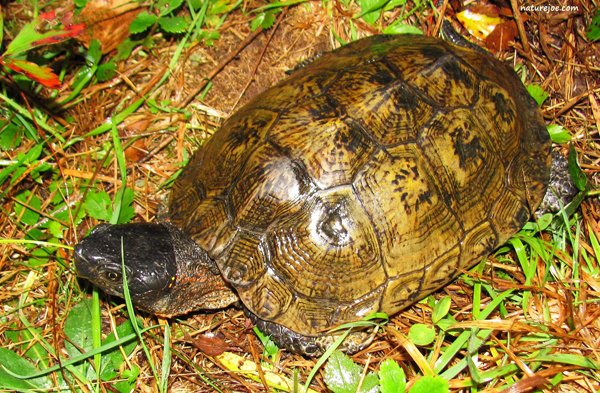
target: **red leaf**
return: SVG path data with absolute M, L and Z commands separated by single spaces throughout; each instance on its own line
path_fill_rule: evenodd
M 41 13 L 39 16 L 40 19 L 48 21 L 52 21 L 56 19 L 56 16 L 55 11 L 48 11 L 50 12 Z
M 38 46 L 48 44 L 52 44 L 60 42 L 71 37 L 75 37 L 81 33 L 85 28 L 85 24 L 81 23 L 82 24 L 76 24 L 69 26 L 67 26 L 63 32 L 59 31 L 42 39 L 38 40 L 32 42 L 32 46 Z
M 24 75 L 30 79 L 36 81 L 49 88 L 59 88 L 61 84 L 57 75 L 53 72 L 51 68 L 44 66 L 40 66 L 34 63 L 28 61 L 6 58 L 3 61 L 4 65 L 16 72 Z
M 73 24 L 66 26 L 66 31 L 71 35 L 69 36 L 74 37 L 80 34 L 84 31 L 86 27 L 86 23 L 80 23 L 78 24 Z

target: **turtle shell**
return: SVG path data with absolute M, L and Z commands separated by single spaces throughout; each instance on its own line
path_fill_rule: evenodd
M 513 70 L 489 55 L 429 37 L 380 35 L 363 39 L 326 54 L 259 95 L 233 115 L 192 158 L 174 187 L 169 212 L 170 220 L 208 252 L 247 309 L 259 317 L 310 337 L 334 325 L 355 320 L 373 312 L 395 313 L 451 281 L 463 270 L 471 267 L 520 229 L 540 203 L 549 181 L 550 143 L 540 112 Z

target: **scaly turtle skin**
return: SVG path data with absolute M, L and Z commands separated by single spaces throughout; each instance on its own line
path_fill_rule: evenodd
M 223 307 L 238 300 L 259 325 L 289 349 L 308 354 L 318 353 L 326 343 L 324 331 L 334 326 L 359 319 L 373 312 L 396 313 L 446 284 L 494 250 L 522 227 L 543 198 L 550 173 L 550 142 L 540 111 L 512 69 L 489 55 L 429 37 L 380 35 L 363 39 L 326 54 L 260 95 L 233 115 L 192 158 L 173 188 L 167 223 L 100 227 L 76 248 L 76 263 L 79 273 L 108 292 L 122 295 L 120 243 L 123 238 L 127 276 L 135 305 L 160 315 L 175 315 L 195 310 Z

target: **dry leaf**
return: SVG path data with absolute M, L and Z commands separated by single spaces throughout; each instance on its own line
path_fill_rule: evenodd
M 128 27 L 142 9 L 138 3 L 127 0 L 91 0 L 84 8 L 81 12 L 79 18 L 85 23 L 87 27 L 85 32 L 80 39 L 87 47 L 92 39 L 96 39 L 101 42 L 102 53 L 108 53 L 114 49 L 130 35 Z
M 496 27 L 498 25 L 502 23 L 502 19 L 499 17 L 497 12 L 493 13 L 493 8 L 488 7 L 484 8 L 480 6 L 472 9 L 470 8 L 463 10 L 456 15 L 457 18 L 469 32 L 472 35 L 481 40 L 485 40 L 492 32 Z
M 509 42 L 513 41 L 518 34 L 518 30 L 516 24 L 513 20 L 508 20 L 496 26 L 494 30 L 489 34 L 485 40 L 485 46 L 489 49 L 495 52 L 499 52 L 504 50 L 508 48 Z
M 124 153 L 127 161 L 130 162 L 137 162 L 144 158 L 148 152 L 148 149 L 144 141 L 140 139 L 138 139 L 125 149 Z
M 207 333 L 209 334 L 200 335 L 194 338 L 193 345 L 208 356 L 216 356 L 221 354 L 228 350 L 231 350 L 231 347 L 227 344 L 223 338 L 211 333 Z

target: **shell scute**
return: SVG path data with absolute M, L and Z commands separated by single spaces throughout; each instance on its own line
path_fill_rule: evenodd
M 372 221 L 381 246 L 387 272 L 391 276 L 399 276 L 406 272 L 420 270 L 429 264 L 433 256 L 442 254 L 459 242 L 462 231 L 462 225 L 436 189 L 433 179 L 438 174 L 432 170 L 419 150 L 413 145 L 401 146 L 381 152 L 357 175 L 353 185 L 357 195 Z
M 386 275 L 382 265 L 378 242 L 369 219 L 360 205 L 356 200 L 350 187 L 344 187 L 316 194 L 309 205 L 293 219 L 281 224 L 267 235 L 272 245 L 273 255 L 271 262 L 272 269 L 281 280 L 290 283 L 290 289 L 298 295 L 318 303 L 326 299 L 340 303 L 351 303 L 385 281 Z
M 269 141 L 278 146 L 292 159 L 302 162 L 307 174 L 320 190 L 349 183 L 358 169 L 368 161 L 371 153 L 376 149 L 367 134 L 349 120 L 339 109 L 334 107 L 328 96 L 324 95 L 298 105 L 292 110 L 286 111 L 268 134 Z
M 278 217 L 286 216 L 294 213 L 304 206 L 307 195 L 314 187 L 301 168 L 298 168 L 290 158 L 280 152 L 269 143 L 264 143 L 253 152 L 246 162 L 237 180 L 233 183 L 229 193 L 230 208 L 236 213 L 233 222 L 236 227 L 262 232 Z
M 429 164 L 436 175 L 434 179 L 437 187 L 448 199 L 449 207 L 467 229 L 474 224 L 487 218 L 489 211 L 483 207 L 492 205 L 496 197 L 496 192 L 485 192 L 485 190 L 498 190 L 503 188 L 506 175 L 506 171 L 501 152 L 490 136 L 486 129 L 482 127 L 471 112 L 465 109 L 459 109 L 444 113 L 439 113 L 434 119 L 423 131 L 419 145 Z

